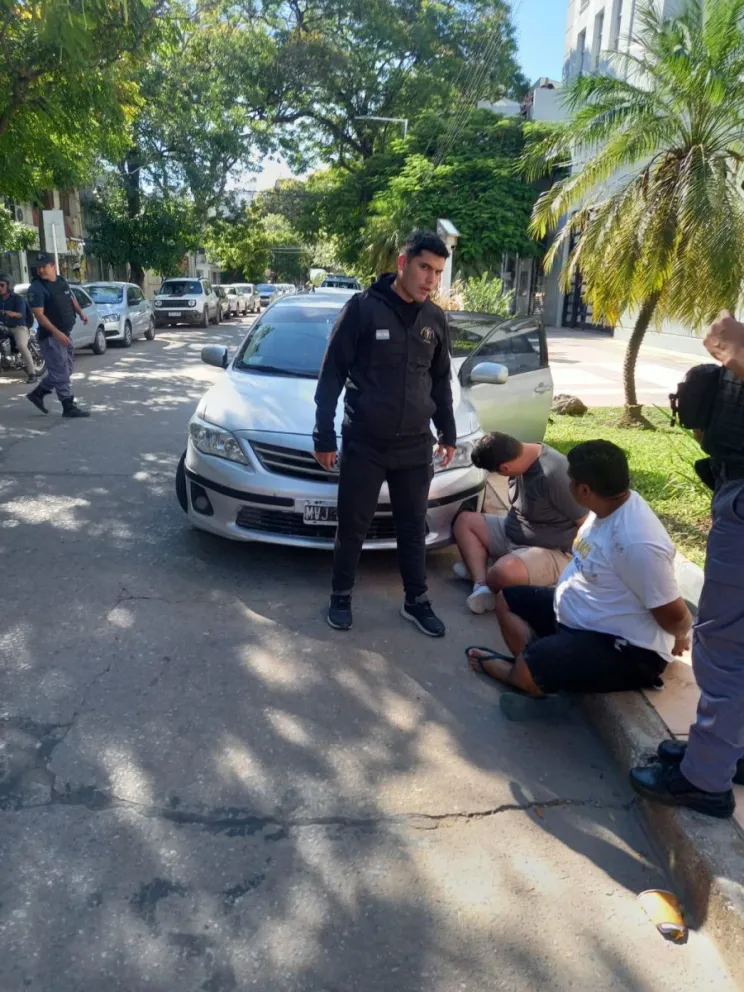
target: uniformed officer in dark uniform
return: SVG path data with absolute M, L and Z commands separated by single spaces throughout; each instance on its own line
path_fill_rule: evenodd
M 692 667 L 701 692 L 695 723 L 690 727 L 689 741 L 665 740 L 660 744 L 656 762 L 631 769 L 631 784 L 643 797 L 670 806 L 684 806 L 714 817 L 725 818 L 734 814 L 735 800 L 732 783 L 744 784 L 744 583 L 741 576 L 744 557 L 744 327 L 726 310 L 712 326 L 703 344 L 723 366 L 711 418 L 702 440 L 709 457 L 715 489 L 702 588 L 694 631 L 692 650 Z
M 451 389 L 448 327 L 444 312 L 428 298 L 437 289 L 449 252 L 443 241 L 435 234 L 417 231 L 408 238 L 399 255 L 397 274 L 382 275 L 370 289 L 353 297 L 343 310 L 331 334 L 316 393 L 315 458 L 330 473 L 337 461 L 337 442 L 334 423 L 339 394 L 346 385 L 338 498 L 338 519 L 328 623 L 336 629 L 347 630 L 352 626 L 351 597 L 359 555 L 376 510 L 381 484 L 387 481 L 396 530 L 399 565 L 406 595 L 401 614 L 429 636 L 442 637 L 446 627 L 434 613 L 427 594 L 425 548 L 428 494 L 433 471 L 432 459 L 434 440 L 429 426 L 432 419 L 440 437 L 436 455 L 445 467 L 455 454 L 456 432 Z
M 90 416 L 89 412 L 77 406 L 71 388 L 71 377 L 74 366 L 74 346 L 70 337 L 78 314 L 87 325 L 88 319 L 64 278 L 58 275 L 54 256 L 47 253 L 40 253 L 37 260 L 37 276 L 30 286 L 26 297 L 39 326 L 38 337 L 41 350 L 46 363 L 46 375 L 39 385 L 28 395 L 28 399 L 43 413 L 49 413 L 44 404 L 44 397 L 55 390 L 62 405 L 64 418 L 80 418 Z

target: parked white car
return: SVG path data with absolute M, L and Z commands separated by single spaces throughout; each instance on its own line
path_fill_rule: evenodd
M 76 350 L 90 347 L 94 354 L 102 354 L 106 351 L 107 343 L 105 328 L 102 317 L 97 306 L 83 287 L 77 284 L 70 284 L 70 289 L 88 318 L 88 323 L 84 324 L 78 315 L 70 336 Z M 15 292 L 26 298 L 30 283 L 24 283 L 15 285 Z M 34 319 L 34 325 L 38 330 L 38 323 Z
M 155 322 L 152 304 L 146 300 L 138 285 L 122 282 L 106 282 L 84 283 L 84 288 L 96 304 L 104 325 L 105 334 L 108 341 L 120 342 L 124 347 L 130 347 L 134 339 L 139 338 L 153 340 L 155 336 Z
M 222 345 L 204 347 L 202 361 L 226 370 L 215 385 L 203 396 L 190 423 L 187 447 L 177 470 L 176 491 L 180 504 L 195 527 L 232 539 L 327 549 L 333 548 L 337 500 L 337 472 L 326 472 L 314 458 L 313 433 L 317 379 L 330 332 L 350 292 L 313 293 L 280 298 L 254 323 L 233 359 Z M 427 547 L 439 547 L 451 543 L 453 521 L 459 511 L 481 509 L 487 476 L 471 462 L 472 447 L 485 430 L 501 430 L 525 441 L 542 441 L 551 408 L 553 387 L 543 326 L 532 317 L 504 321 L 488 314 L 449 313 L 452 351 L 452 387 L 458 438 L 456 456 L 446 469 L 435 468 L 427 515 Z M 396 539 L 389 494 L 385 485 L 364 548 L 396 548 Z M 336 428 L 339 437 L 343 411 L 343 397 L 339 400 Z
M 261 306 L 261 302 L 254 284 L 238 284 L 234 285 L 245 305 L 243 313 L 256 313 L 260 312 Z
M 223 285 L 222 288 L 227 295 L 231 315 L 236 316 L 244 315 L 247 311 L 247 299 L 241 295 L 235 285 Z
M 207 328 L 210 323 L 219 324 L 221 320 L 221 310 L 219 298 L 208 280 L 184 277 L 166 279 L 155 295 L 154 304 L 156 326 L 172 326 L 180 324 L 196 325 Z

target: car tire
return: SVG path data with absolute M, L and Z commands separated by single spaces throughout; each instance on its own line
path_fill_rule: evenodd
M 156 326 L 154 321 L 151 317 L 148 327 L 145 332 L 145 339 L 149 341 L 155 340 L 156 332 Z
M 207 328 L 210 323 L 209 310 L 207 305 L 205 304 L 200 325 L 203 328 Z
M 184 452 L 181 457 L 178 464 L 175 480 L 175 484 L 176 494 L 179 504 L 184 512 L 188 512 L 188 505 L 187 484 L 185 468 L 185 462 L 186 452 Z
M 133 334 L 131 325 L 129 321 L 126 321 L 125 323 L 122 341 L 121 344 L 123 348 L 127 348 L 131 347 L 133 340 Z
M 97 355 L 103 355 L 107 349 L 107 340 L 105 336 L 105 332 L 103 326 L 99 326 L 96 331 L 91 348 L 92 352 Z
M 221 309 L 219 305 L 216 309 L 215 323 L 216 327 L 220 325 L 222 317 L 221 316 Z

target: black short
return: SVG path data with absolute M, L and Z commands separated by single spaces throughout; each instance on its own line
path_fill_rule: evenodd
M 634 645 L 615 635 L 574 629 L 557 623 L 554 610 L 554 587 L 514 586 L 503 589 L 503 594 L 510 610 L 528 624 L 536 636 L 527 646 L 523 655 L 534 681 L 543 692 L 598 693 L 657 687 L 663 684 L 660 678 L 668 663 L 654 651 Z

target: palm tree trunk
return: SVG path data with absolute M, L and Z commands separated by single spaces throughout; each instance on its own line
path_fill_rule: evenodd
M 643 303 L 640 310 L 632 333 L 627 345 L 623 366 L 623 381 L 625 401 L 621 426 L 648 426 L 642 415 L 642 405 L 638 404 L 635 378 L 635 374 L 638 355 L 644 338 L 652 318 L 660 297 L 660 292 L 654 292 Z

